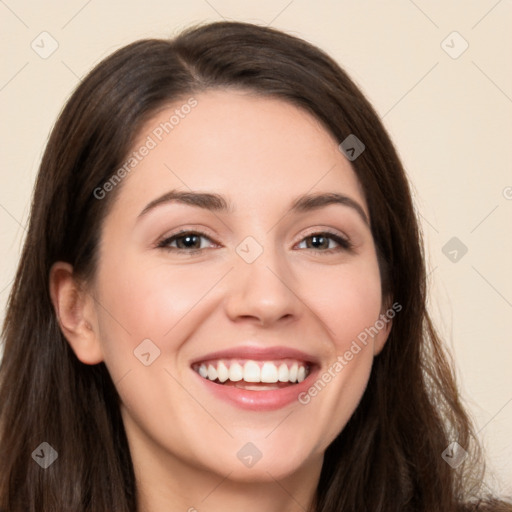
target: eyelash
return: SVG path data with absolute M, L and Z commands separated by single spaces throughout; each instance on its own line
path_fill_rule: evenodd
M 309 234 L 300 240 L 299 244 L 313 237 L 323 237 L 332 240 L 339 245 L 337 248 L 332 248 L 324 250 L 317 250 L 310 248 L 306 249 L 322 254 L 332 254 L 333 252 L 346 251 L 351 251 L 353 246 L 349 239 L 343 237 L 336 233 L 324 229 L 323 231 L 315 232 Z M 174 247 L 170 247 L 169 244 L 187 236 L 198 236 L 207 239 L 211 242 L 216 243 L 206 234 L 198 231 L 184 230 L 176 233 L 164 239 L 157 244 L 157 248 L 160 248 L 169 251 L 181 253 L 187 253 L 191 255 L 196 254 L 206 249 L 203 248 L 195 249 L 186 249 Z

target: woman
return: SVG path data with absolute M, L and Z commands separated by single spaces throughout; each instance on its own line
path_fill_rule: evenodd
M 461 404 L 448 362 L 425 308 L 425 272 L 419 231 L 405 174 L 391 142 L 372 107 L 337 64 L 311 44 L 274 30 L 241 23 L 216 23 L 187 31 L 171 41 L 149 40 L 133 43 L 104 60 L 83 80 L 64 108 L 49 140 L 37 180 L 28 235 L 7 310 L 0 387 L 1 444 L 0 506 L 7 511 L 152 511 L 197 510 L 419 511 L 512 510 L 511 506 L 495 499 L 478 499 L 478 455 L 468 417 Z

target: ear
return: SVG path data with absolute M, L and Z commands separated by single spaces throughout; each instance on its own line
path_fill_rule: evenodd
M 393 319 L 402 308 L 398 303 L 392 304 L 392 297 L 386 296 L 383 300 L 380 314 L 376 324 L 379 328 L 379 332 L 374 338 L 374 356 L 378 355 L 382 351 L 389 336 L 393 323 Z
M 79 360 L 86 364 L 93 365 L 103 361 L 103 354 L 97 333 L 98 329 L 93 328 L 97 325 L 95 313 L 94 300 L 91 295 L 84 290 L 73 274 L 73 268 L 69 263 L 57 262 L 51 268 L 49 276 L 49 290 L 54 309 L 62 332 Z

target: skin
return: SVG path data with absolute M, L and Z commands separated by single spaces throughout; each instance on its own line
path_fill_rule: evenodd
M 313 116 L 283 101 L 238 91 L 210 91 L 194 96 L 199 104 L 151 151 L 124 180 L 102 228 L 99 265 L 93 282 L 79 284 L 69 263 L 57 262 L 52 269 L 49 285 L 62 330 L 79 360 L 90 365 L 104 360 L 121 397 L 123 418 L 136 473 L 140 512 L 201 510 L 300 511 L 313 503 L 325 449 L 347 423 L 365 390 L 374 358 L 385 345 L 390 322 L 306 405 L 294 402 L 282 409 L 261 412 L 241 409 L 211 395 L 189 365 L 192 360 L 210 352 L 244 345 L 293 347 L 314 355 L 319 360 L 321 376 L 367 327 L 373 325 L 388 305 L 383 303 L 376 252 L 370 229 L 356 209 L 336 203 L 307 212 L 290 212 L 292 200 L 305 193 L 336 192 L 353 198 L 368 216 L 368 207 L 355 174 L 336 141 Z M 165 203 L 138 217 L 149 202 L 171 190 L 219 193 L 232 205 L 229 212 L 216 212 L 177 202 Z M 179 229 L 205 232 L 201 250 L 192 254 L 155 247 Z M 310 235 L 328 230 L 350 239 L 354 247 L 349 251 L 331 240 L 327 248 L 309 246 Z M 234 249 L 249 235 L 264 249 L 254 263 L 246 263 Z M 139 148 L 159 123 L 169 119 L 178 104 L 161 110 L 141 131 L 133 149 Z M 146 367 L 133 354 L 143 339 L 150 339 L 160 350 L 159 357 Z M 249 469 L 235 455 L 248 441 L 257 446 L 263 457 Z

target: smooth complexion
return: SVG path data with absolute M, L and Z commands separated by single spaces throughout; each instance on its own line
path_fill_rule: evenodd
M 191 365 L 213 351 L 280 348 L 298 350 L 317 360 L 313 373 L 303 383 L 311 386 L 364 329 L 374 323 L 389 304 L 384 304 L 376 252 L 368 222 L 368 207 L 355 174 L 333 138 L 313 116 L 283 101 L 238 91 L 211 91 L 196 95 L 197 106 L 156 146 L 124 181 L 102 228 L 99 261 L 95 281 L 79 286 L 68 263 L 55 263 L 51 275 L 51 292 L 63 331 L 78 358 L 89 365 L 104 361 L 122 400 L 121 409 L 136 473 L 140 512 L 183 511 L 301 511 L 313 503 L 325 449 L 343 428 L 357 406 L 367 384 L 373 360 L 386 342 L 390 324 L 371 340 L 324 389 L 305 406 L 296 400 L 272 407 L 244 407 L 223 398 L 221 385 L 205 381 Z M 213 209 L 161 197 L 172 191 L 222 195 L 226 209 Z M 291 208 L 300 196 L 336 193 L 350 198 L 349 202 L 319 205 L 301 210 Z M 133 352 L 147 338 L 161 351 L 152 364 L 144 366 Z M 250 264 L 235 249 L 250 236 L 264 251 Z M 134 147 L 139 147 L 154 127 L 168 118 L 175 105 L 160 111 L 141 131 Z M 247 442 L 255 445 L 263 457 L 250 468 L 236 456 Z M 181 231 L 196 233 L 191 237 L 171 238 Z

